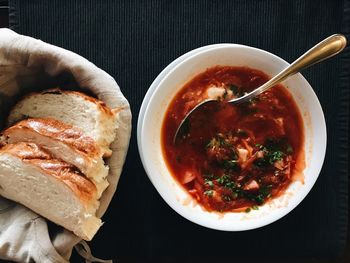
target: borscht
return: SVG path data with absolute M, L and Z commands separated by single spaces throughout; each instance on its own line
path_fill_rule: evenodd
M 277 85 L 247 102 L 236 105 L 229 104 L 227 100 L 244 95 L 265 83 L 269 78 L 266 74 L 258 70 L 245 67 L 215 66 L 196 76 L 182 87 L 168 107 L 162 127 L 162 150 L 168 167 L 172 175 L 200 205 L 209 211 L 227 212 L 244 211 L 248 212 L 252 209 L 258 209 L 259 206 L 280 195 L 293 180 L 300 177 L 305 166 L 304 161 L 304 129 L 301 114 L 294 100 L 288 90 L 283 85 Z M 194 112 L 186 123 L 179 139 L 174 144 L 173 140 L 176 130 L 184 117 L 195 105 L 208 98 L 216 98 L 219 103 L 209 103 Z

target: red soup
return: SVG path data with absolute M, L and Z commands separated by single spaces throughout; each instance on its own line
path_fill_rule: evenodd
M 265 83 L 270 78 L 260 71 L 245 67 L 216 66 L 207 70 L 193 78 L 178 92 L 168 108 L 162 127 L 162 140 L 163 154 L 169 169 L 178 182 L 207 210 L 223 212 L 256 209 L 270 199 L 280 195 L 295 178 L 299 178 L 304 166 L 304 135 L 302 117 L 292 97 L 285 87 L 278 85 L 246 103 L 234 105 L 225 102 L 230 99 L 241 96 Z M 173 142 L 174 134 L 184 116 L 197 104 L 207 98 L 215 98 L 220 102 L 208 104 L 193 113 L 175 144 Z

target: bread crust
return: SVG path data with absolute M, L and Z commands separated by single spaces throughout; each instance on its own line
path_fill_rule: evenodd
M 39 92 L 34 92 L 30 93 L 23 98 L 22 100 L 26 98 L 34 95 L 47 94 L 55 94 L 59 95 L 66 94 L 70 94 L 84 98 L 84 100 L 88 101 L 95 104 L 99 110 L 112 117 L 116 115 L 114 114 L 120 109 L 111 109 L 102 101 L 78 91 L 66 90 L 62 90 L 59 88 L 54 88 Z
M 2 134 L 5 138 L 10 135 L 12 131 L 16 129 L 23 130 L 33 130 L 38 133 L 44 136 L 52 138 L 62 142 L 83 153 L 94 158 L 101 156 L 100 148 L 96 143 L 91 137 L 85 135 L 80 129 L 73 126 L 51 118 L 31 118 L 20 121 L 16 124 L 5 130 Z
M 104 157 L 110 157 L 112 153 L 110 147 L 110 145 L 115 139 L 118 127 L 118 119 L 123 108 L 122 106 L 111 110 L 104 102 L 78 91 L 64 90 L 57 88 L 55 88 L 38 92 L 33 92 L 24 96 L 12 109 L 7 120 L 7 125 L 8 127 L 23 119 L 30 118 L 50 118 L 57 119 L 80 129 L 85 134 L 93 139 L 100 148 L 99 148 Z M 52 112 L 52 107 L 47 113 L 45 110 L 41 110 L 41 103 L 47 101 L 53 101 L 53 104 L 60 102 L 64 104 L 67 99 L 67 110 L 63 107 L 61 112 Z M 91 118 L 80 115 L 93 110 L 96 114 L 91 115 Z M 80 123 L 79 119 L 80 117 L 82 121 Z
M 62 161 L 55 159 L 53 159 L 51 155 L 43 150 L 33 143 L 28 143 L 21 142 L 14 144 L 8 144 L 0 149 L 0 154 L 9 154 L 16 157 L 21 159 L 22 161 L 35 166 L 40 169 L 46 174 L 54 177 L 61 181 L 62 183 L 66 184 L 85 206 L 89 205 L 96 200 L 97 190 L 95 185 L 92 181 L 87 178 L 74 166 Z

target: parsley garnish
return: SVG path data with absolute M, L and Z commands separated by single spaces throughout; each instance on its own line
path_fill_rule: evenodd
M 207 190 L 203 193 L 206 195 L 210 197 L 212 197 L 214 192 L 212 191 L 214 190 Z
M 271 195 L 271 191 L 272 185 L 266 185 L 268 186 L 263 186 L 260 188 L 258 193 L 252 193 L 245 191 L 241 191 L 240 190 L 239 195 L 255 202 L 259 205 L 263 204 L 267 198 L 269 198 Z
M 259 194 L 254 197 L 253 200 L 257 202 L 258 204 L 262 204 L 265 200 L 271 196 L 271 191 L 272 185 L 268 185 L 266 186 L 262 186 L 259 190 Z
M 259 168 L 263 168 L 268 166 L 269 164 L 273 164 L 277 161 L 282 160 L 285 156 L 286 154 L 282 151 L 283 147 L 282 148 L 281 142 L 271 139 L 267 139 L 265 143 L 265 146 L 260 144 L 256 144 L 255 146 L 259 148 L 259 150 L 264 152 L 264 158 L 259 158 L 256 160 L 254 162 L 255 167 Z M 290 151 L 289 147 L 288 146 L 286 152 Z
M 226 139 L 224 139 L 222 134 L 219 134 L 215 137 L 214 137 L 207 143 L 206 148 L 210 148 L 224 146 L 230 146 L 230 144 L 229 143 L 224 140 Z
M 228 169 L 237 170 L 240 168 L 238 161 L 239 160 L 224 160 L 223 162 L 223 166 Z
M 231 178 L 227 175 L 224 175 L 215 180 L 221 185 L 225 185 L 230 182 L 231 182 Z
M 253 207 L 252 205 L 252 209 L 255 210 L 259 210 L 259 206 L 254 205 Z
M 282 151 L 274 151 L 272 152 L 268 152 L 267 155 L 266 155 L 270 163 L 271 164 L 275 163 L 277 161 L 282 160 L 285 155 Z
M 237 184 L 233 181 L 229 175 L 224 175 L 220 177 L 215 181 L 224 187 L 231 190 L 233 194 L 233 198 L 236 199 L 238 196 L 238 194 L 241 190 Z
M 214 188 L 214 185 L 212 181 L 213 180 L 210 180 L 206 178 L 205 178 L 204 182 L 205 180 L 205 185 L 207 185 L 212 188 L 213 186 Z
M 228 202 L 232 200 L 232 197 L 228 195 L 224 195 L 223 197 L 222 195 L 222 199 L 227 202 Z
M 239 92 L 239 91 L 238 87 L 232 84 L 229 86 L 229 88 L 232 92 L 234 96 L 235 95 L 236 96 Z

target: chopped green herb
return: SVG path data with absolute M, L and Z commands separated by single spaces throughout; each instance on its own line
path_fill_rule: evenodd
M 212 191 L 214 190 L 207 190 L 203 193 L 206 195 L 210 197 L 212 197 L 214 192 Z
M 254 205 L 253 207 L 252 205 L 252 209 L 255 210 L 259 210 L 259 206 Z
M 231 182 L 231 178 L 227 175 L 224 175 L 215 180 L 219 183 L 219 184 L 224 185 L 230 182 Z
M 206 148 L 212 148 L 218 146 L 219 146 L 218 142 L 216 138 L 213 138 L 207 143 Z
M 254 199 L 258 204 L 262 204 L 265 200 L 271 196 L 271 191 L 272 185 L 268 185 L 266 186 L 262 186 L 259 191 L 259 193 Z
M 229 88 L 235 96 L 239 93 L 239 91 L 238 87 L 232 84 L 229 86 Z
M 203 176 L 205 179 L 212 180 L 214 179 L 214 174 L 210 173 L 207 173 L 203 174 Z
M 224 184 L 226 185 L 223 185 L 227 188 L 231 188 L 230 189 L 236 188 L 236 186 L 235 182 L 231 181 Z
M 232 197 L 228 195 L 224 195 L 223 197 L 222 195 L 222 199 L 227 202 L 232 201 Z
M 260 195 L 254 196 L 256 197 L 252 199 L 258 203 L 258 204 L 262 204 L 263 203 L 265 199 L 263 195 L 259 194 Z
M 205 184 L 212 188 L 213 186 L 214 188 L 214 185 L 212 181 L 213 180 L 210 180 L 206 178 L 205 180 Z
M 206 148 L 210 148 L 224 146 L 230 146 L 230 144 L 226 142 L 222 134 L 217 134 L 217 136 L 212 138 L 208 143 L 206 146 Z
M 270 164 L 274 164 L 277 161 L 281 160 L 285 157 L 285 153 L 281 150 L 283 148 L 280 142 L 272 139 L 271 138 L 266 140 L 265 145 L 257 144 L 256 145 L 259 149 L 260 150 L 264 152 L 264 158 L 261 158 L 257 159 L 254 163 L 255 167 L 262 168 L 267 167 L 269 163 Z M 288 147 L 287 150 L 288 152 Z
M 268 159 L 270 163 L 271 164 L 275 163 L 277 161 L 282 160 L 285 155 L 282 151 L 276 151 L 272 152 L 268 152 L 268 154 L 266 156 Z
M 228 175 L 224 175 L 220 177 L 215 181 L 224 187 L 231 190 L 232 192 L 232 198 L 235 199 L 239 196 L 238 195 L 241 191 L 240 186 L 235 183 Z
M 251 211 L 251 208 L 249 207 L 245 209 L 245 212 L 248 213 Z
M 272 185 L 266 185 L 268 186 L 263 186 L 260 188 L 258 193 L 252 193 L 245 191 L 241 191 L 240 190 L 239 195 L 255 202 L 259 205 L 263 204 L 267 198 L 269 198 L 271 195 L 271 191 Z
M 272 186 L 273 185 L 265 185 L 267 186 L 262 186 L 260 189 L 260 193 L 267 197 L 269 195 L 270 195 L 271 190 Z
M 237 170 L 241 169 L 240 168 L 238 161 L 239 160 L 224 160 L 223 163 L 224 167 L 228 169 Z

